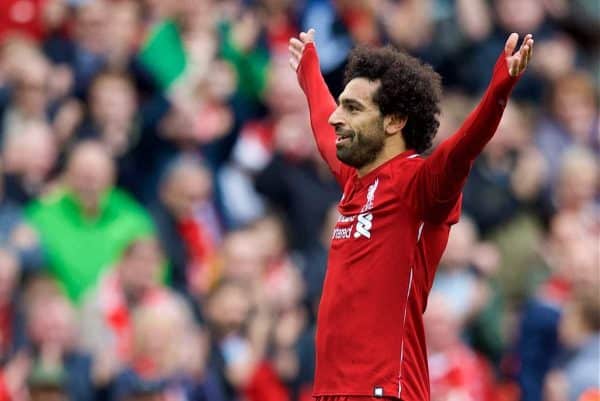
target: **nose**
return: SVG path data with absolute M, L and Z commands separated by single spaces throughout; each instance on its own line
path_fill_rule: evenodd
M 328 122 L 331 125 L 335 128 L 341 127 L 343 125 L 343 121 L 341 118 L 341 114 L 339 111 L 339 107 L 337 107 L 329 117 Z

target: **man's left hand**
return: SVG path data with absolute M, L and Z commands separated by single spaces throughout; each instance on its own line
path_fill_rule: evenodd
M 532 34 L 527 34 L 524 39 L 518 51 L 514 52 L 518 43 L 519 35 L 516 33 L 512 33 L 507 40 L 505 46 L 505 50 L 506 60 L 508 65 L 509 73 L 512 77 L 517 77 L 525 71 L 532 55 L 534 41 Z

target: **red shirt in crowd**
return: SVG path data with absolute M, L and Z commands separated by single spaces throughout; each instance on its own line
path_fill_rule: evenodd
M 1 371 L 0 372 L 0 401 L 11 401 L 11 398 L 5 383 L 3 375 Z
M 429 362 L 432 398 L 434 400 L 443 400 L 458 399 L 466 401 L 490 401 L 495 400 L 494 387 L 494 381 L 493 372 L 488 362 L 465 345 L 459 343 L 453 347 L 441 353 L 430 355 Z
M 42 15 L 42 10 L 46 0 L 2 0 L 0 3 L 0 41 L 7 35 L 18 33 L 25 34 L 35 39 L 39 39 L 43 36 Z
M 431 156 L 424 158 L 409 149 L 360 178 L 356 170 L 340 162 L 336 156 L 334 129 L 326 122 L 337 106 L 321 75 L 316 50 L 313 44 L 307 44 L 298 71 L 299 82 L 307 97 L 311 116 L 311 124 L 319 150 L 343 189 L 343 195 L 338 207 L 341 215 L 333 232 L 326 277 L 318 316 L 316 340 L 316 370 L 314 388 L 314 396 L 345 395 L 400 398 L 404 401 L 428 401 L 430 387 L 422 316 L 438 263 L 446 245 L 451 225 L 459 221 L 461 192 L 473 161 L 496 131 L 509 95 L 517 79 L 510 77 L 504 54 L 498 59 L 491 83 L 478 107 L 471 114 L 456 134 L 438 146 Z

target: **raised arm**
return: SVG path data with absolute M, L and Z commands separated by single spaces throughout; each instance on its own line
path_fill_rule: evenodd
M 314 42 L 314 29 L 310 29 L 307 33 L 302 32 L 299 37 L 290 39 L 290 65 L 297 73 L 299 83 L 306 96 L 309 108 L 312 131 L 319 151 L 342 188 L 353 169 L 343 164 L 336 156 L 335 133 L 334 129 L 328 122 L 329 117 L 337 107 L 336 103 L 325 82 L 320 70 L 318 57 Z
M 432 154 L 422 164 L 415 174 L 411 188 L 415 192 L 416 205 L 424 219 L 443 220 L 454 207 L 459 197 L 473 162 L 493 136 L 499 124 L 510 94 L 521 74 L 525 71 L 532 54 L 533 40 L 531 35 L 526 36 L 519 50 L 514 53 L 518 40 L 518 35 L 513 32 L 507 40 L 504 51 L 496 63 L 491 81 L 480 103 L 471 113 L 456 133 L 439 145 Z

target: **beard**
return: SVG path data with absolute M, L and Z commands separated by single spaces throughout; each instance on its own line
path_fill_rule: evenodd
M 378 134 L 366 135 L 361 132 L 357 132 L 353 130 L 345 129 L 347 130 L 337 130 L 337 133 L 346 136 L 350 136 L 350 143 L 341 143 L 336 145 L 336 155 L 339 160 L 348 165 L 358 169 L 373 162 L 377 157 L 383 148 L 385 140 L 385 136 L 383 133 L 383 129 L 377 130 Z

